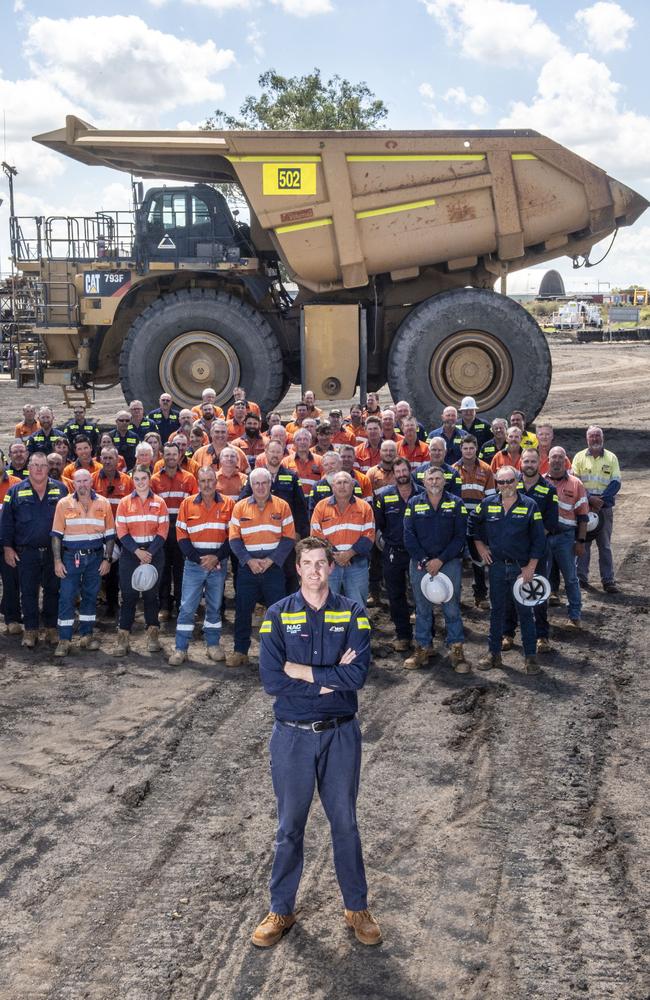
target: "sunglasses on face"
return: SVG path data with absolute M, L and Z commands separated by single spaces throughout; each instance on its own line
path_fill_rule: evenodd
M 513 478 L 507 478 L 509 479 L 505 479 L 497 480 L 497 485 L 510 485 L 515 483 L 517 479 Z

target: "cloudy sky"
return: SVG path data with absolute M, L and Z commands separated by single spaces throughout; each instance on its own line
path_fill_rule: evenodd
M 19 214 L 83 214 L 130 205 L 128 184 L 121 173 L 78 165 L 29 141 L 32 135 L 61 126 L 69 112 L 102 127 L 194 128 L 217 107 L 236 113 L 245 95 L 256 91 L 256 76 L 270 66 L 286 75 L 302 74 L 318 66 L 325 77 L 337 73 L 354 81 L 364 80 L 389 107 L 389 129 L 529 127 L 563 143 L 650 198 L 650 105 L 646 78 L 647 40 L 650 36 L 650 5 L 639 0 L 585 4 L 562 0 L 541 0 L 538 4 L 493 0 L 140 0 L 137 5 L 115 0 L 47 3 L 43 0 L 0 0 L 0 122 L 2 159 L 16 165 Z M 622 230 L 607 261 L 593 270 L 572 273 L 570 262 L 561 258 L 557 265 L 575 291 L 602 282 L 650 284 L 650 212 L 631 230 Z M 7 199 L 0 210 L 0 269 L 8 270 Z M 524 275 L 518 280 L 533 291 L 534 278 Z

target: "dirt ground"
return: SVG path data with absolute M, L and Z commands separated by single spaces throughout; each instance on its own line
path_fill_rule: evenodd
M 6 1000 L 237 1000 L 287 997 L 293 1000 L 474 998 L 563 1000 L 574 997 L 646 1000 L 650 995 L 648 889 L 650 851 L 648 744 L 648 622 L 650 446 L 650 345 L 572 345 L 554 343 L 555 379 L 545 412 L 570 450 L 581 448 L 586 424 L 598 417 L 621 461 L 625 486 L 616 511 L 614 542 L 621 596 L 592 589 L 585 596 L 584 633 L 570 638 L 556 611 L 552 646 L 540 678 L 522 675 L 520 647 L 505 655 L 505 670 L 457 677 L 439 656 L 428 669 L 409 674 L 387 644 L 391 631 L 385 612 L 373 615 L 374 666 L 360 700 L 365 747 L 359 813 L 373 908 L 382 923 L 385 942 L 374 951 L 357 944 L 343 924 L 325 815 L 315 802 L 306 838 L 306 864 L 299 899 L 298 923 L 277 948 L 258 952 L 249 943 L 249 934 L 266 909 L 275 820 L 267 747 L 273 716 L 254 669 L 231 671 L 207 661 L 198 642 L 184 667 L 170 669 L 161 655 L 145 653 L 141 626 L 134 637 L 135 653 L 125 662 L 113 659 L 114 628 L 102 625 L 105 652 L 74 655 L 59 665 L 41 645 L 35 654 L 21 650 L 15 638 L 0 638 L 0 998 Z M 485 651 L 486 615 L 466 608 L 470 659 Z M 19 404 L 30 395 L 1 387 L 3 439 Z M 119 401 L 115 394 L 92 411 L 107 418 Z M 463 593 L 468 606 L 472 595 L 466 576 Z M 224 641 L 231 646 L 232 610 Z

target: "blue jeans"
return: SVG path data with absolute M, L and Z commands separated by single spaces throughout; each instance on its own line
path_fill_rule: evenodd
M 520 566 L 513 564 L 507 564 L 501 561 L 496 561 L 488 566 L 488 570 L 490 589 L 490 602 L 491 606 L 489 636 L 489 650 L 492 655 L 501 654 L 501 643 L 504 632 L 504 620 L 508 597 L 508 591 L 512 592 L 512 586 L 521 573 Z M 524 656 L 533 656 L 536 652 L 536 642 L 537 636 L 533 609 L 515 601 L 516 609 L 520 624 Z
M 74 553 L 64 550 L 62 554 L 66 575 L 60 582 L 58 612 L 58 633 L 60 641 L 71 641 L 73 632 L 76 600 L 80 595 L 79 614 L 79 632 L 81 636 L 91 635 L 96 618 L 97 599 L 101 583 L 99 568 L 103 558 L 103 548 L 97 551 L 79 556 L 79 566 L 75 565 Z
M 368 600 L 369 586 L 369 567 L 368 558 L 355 556 L 351 563 L 344 567 L 335 565 L 330 577 L 330 589 L 335 594 L 344 593 L 345 597 L 357 603 L 364 609 Z
M 453 598 L 448 602 L 440 605 L 446 624 L 446 644 L 450 645 L 464 642 L 464 633 L 460 609 L 460 599 L 462 568 L 462 560 L 458 558 L 443 564 L 440 571 L 451 579 L 453 586 Z M 434 605 L 426 599 L 421 590 L 421 582 L 427 571 L 418 569 L 417 561 L 412 559 L 410 565 L 410 576 L 416 608 L 415 641 L 419 646 L 426 647 L 430 645 L 434 634 L 433 621 L 433 613 Z
M 270 884 L 272 912 L 285 915 L 293 912 L 303 865 L 303 844 L 305 828 L 316 786 L 331 829 L 335 868 L 345 907 L 351 910 L 367 909 L 367 887 L 360 839 L 356 818 L 356 803 L 359 787 L 361 756 L 361 737 L 359 723 L 355 719 L 336 728 L 319 733 L 295 729 L 276 721 L 270 741 L 272 782 L 277 802 L 278 826 Z
M 267 608 L 285 596 L 285 580 L 283 568 L 274 563 L 269 569 L 259 574 L 254 574 L 246 564 L 240 564 L 237 577 L 237 586 L 235 600 L 234 652 L 247 654 L 250 646 L 253 612 L 258 601 L 262 601 Z
M 503 630 L 505 636 L 514 637 L 517 623 L 517 612 L 516 607 L 517 603 L 511 590 L 506 589 L 505 596 L 505 608 Z M 548 601 L 544 602 L 533 607 L 533 613 L 537 639 L 548 639 L 550 632 L 548 617 Z M 548 578 L 550 570 L 551 558 L 547 540 L 547 554 L 538 561 L 536 573 Z
M 568 604 L 568 617 L 573 620 L 579 620 L 581 616 L 581 593 L 578 578 L 574 548 L 575 542 L 575 533 L 573 528 L 566 531 L 561 530 L 556 534 L 549 537 L 550 547 L 553 558 L 564 580 Z
M 221 608 L 228 564 L 224 562 L 219 570 L 206 571 L 198 564 L 187 559 L 184 566 L 182 581 L 181 602 L 176 625 L 175 646 L 177 650 L 187 651 L 194 628 L 195 614 L 202 596 L 205 595 L 206 609 L 203 630 L 208 647 L 219 645 L 221 630 Z

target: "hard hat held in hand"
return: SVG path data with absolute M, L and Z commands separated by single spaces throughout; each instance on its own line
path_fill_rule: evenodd
M 602 525 L 604 519 L 602 514 L 600 511 L 590 510 L 588 514 L 587 523 L 587 534 L 590 538 L 594 538 L 599 531 Z
M 148 591 L 154 588 L 158 582 L 158 572 L 153 564 L 142 564 L 133 571 L 131 582 L 133 589 L 140 592 Z
M 522 576 L 518 577 L 513 586 L 513 594 L 515 599 L 521 604 L 530 607 L 536 606 L 545 602 L 549 598 L 551 591 L 550 583 L 543 575 L 535 574 L 530 583 L 524 583 Z
M 426 599 L 432 603 L 437 604 L 447 603 L 452 599 L 454 591 L 452 582 L 448 576 L 440 572 L 434 576 L 427 574 L 421 579 L 421 590 Z

